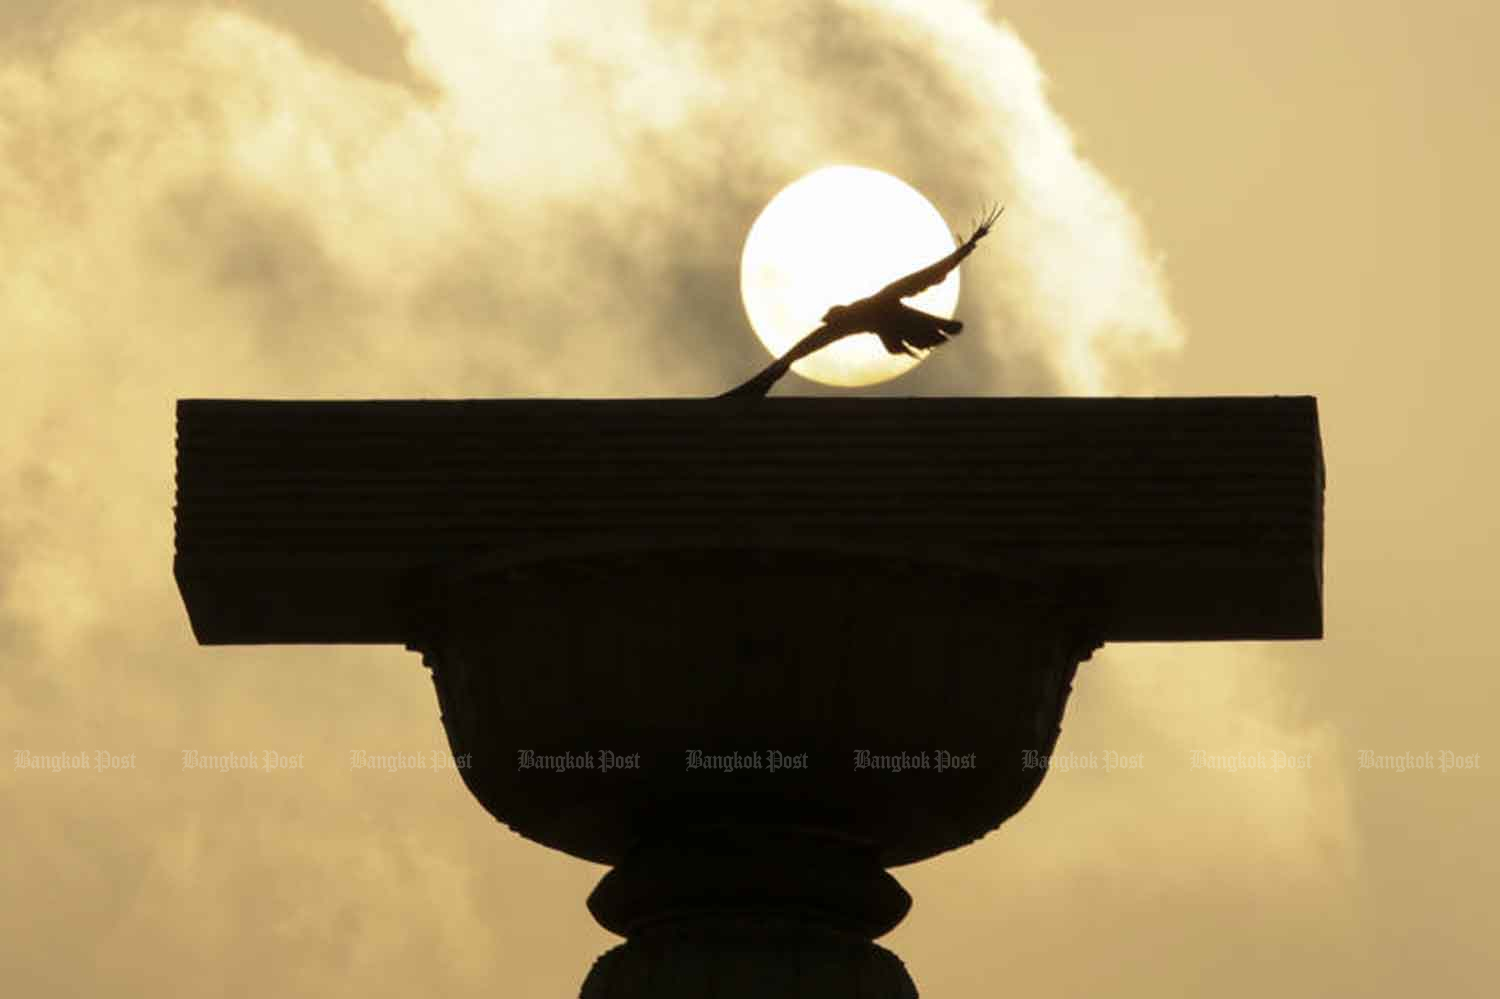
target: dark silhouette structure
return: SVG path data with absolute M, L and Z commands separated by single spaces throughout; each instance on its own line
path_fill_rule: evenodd
M 1103 641 L 1315 638 L 1321 635 L 1323 468 L 1316 403 L 1311 399 L 943 399 L 782 398 L 765 400 L 512 400 L 349 402 L 179 402 L 175 575 L 200 643 L 405 643 L 430 667 L 444 726 L 468 787 L 493 816 L 530 840 L 611 867 L 587 901 L 595 918 L 626 941 L 598 959 L 583 985 L 583 999 L 914 998 L 917 990 L 897 957 L 873 941 L 901 921 L 912 901 L 886 868 L 925 859 L 983 837 L 1020 810 L 1043 781 L 1076 669 Z
M 970 236 L 942 260 L 891 283 L 875 294 L 848 304 L 830 307 L 823 317 L 823 325 L 808 335 L 751 379 L 726 393 L 722 397 L 757 397 L 766 395 L 772 386 L 799 360 L 847 336 L 867 332 L 877 334 L 888 353 L 922 357 L 917 351 L 935 349 L 963 331 L 963 322 L 932 315 L 904 304 L 902 300 L 937 285 L 969 255 L 1003 213 L 1003 206 L 995 206 L 979 220 Z

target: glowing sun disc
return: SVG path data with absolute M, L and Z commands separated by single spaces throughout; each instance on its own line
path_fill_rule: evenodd
M 890 282 L 941 259 L 955 248 L 953 238 L 943 217 L 921 193 L 895 176 L 870 168 L 839 164 L 813 171 L 783 188 L 763 209 L 746 238 L 741 261 L 741 294 L 750 324 L 771 355 L 779 356 L 819 325 L 827 308 L 873 294 Z M 883 382 L 904 373 L 920 361 L 909 356 L 889 354 L 873 334 L 858 334 L 844 339 L 798 362 L 792 369 L 800 375 L 830 385 L 857 386 Z M 951 317 L 959 295 L 959 275 L 956 269 L 940 284 L 906 300 L 909 305 L 936 315 Z

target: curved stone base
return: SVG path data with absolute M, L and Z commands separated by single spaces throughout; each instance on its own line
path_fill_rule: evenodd
M 878 864 L 875 846 L 827 832 L 796 827 L 716 824 L 667 830 L 641 844 L 603 878 L 589 899 L 589 908 L 602 925 L 629 940 L 598 959 L 583 988 L 584 999 L 672 999 L 676 997 L 818 997 L 822 999 L 915 999 L 916 989 L 899 958 L 870 941 L 895 927 L 910 909 L 910 895 Z
M 859 936 L 812 926 L 744 919 L 663 925 L 601 955 L 582 986 L 581 999 L 739 999 L 917 999 L 918 991 L 897 955 Z
M 484 571 L 455 577 L 422 649 L 433 675 L 452 752 L 467 763 L 461 777 L 490 812 L 523 836 L 587 860 L 613 865 L 658 831 L 714 822 L 793 825 L 829 830 L 876 845 L 882 866 L 900 866 L 965 845 L 995 829 L 1027 802 L 1045 775 L 1033 760 L 1051 754 L 1076 666 L 1099 644 L 1088 603 L 1057 580 L 1019 583 L 925 565 L 810 553 L 784 553 L 776 557 L 721 552 L 607 565 L 559 563 L 522 578 Z
M 633 850 L 627 858 L 603 877 L 588 900 L 589 909 L 603 927 L 631 938 L 664 924 L 739 915 L 769 916 L 780 922 L 814 924 L 872 939 L 892 930 L 910 910 L 911 896 L 878 862 L 874 846 L 814 829 L 744 824 L 687 827 L 659 833 Z

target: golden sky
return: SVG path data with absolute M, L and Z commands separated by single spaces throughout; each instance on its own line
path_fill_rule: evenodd
M 1477 2 L 924 2 L 706 4 L 243 0 L 7 0 L 0 8 L 0 763 L 0 965 L 9 995 L 571 995 L 610 937 L 582 905 L 602 869 L 524 842 L 491 820 L 452 773 L 353 770 L 349 753 L 445 750 L 431 683 L 415 656 L 395 648 L 197 648 L 170 575 L 174 400 L 180 397 L 696 396 L 722 391 L 765 363 L 738 302 L 743 235 L 768 197 L 805 171 L 839 161 L 887 169 L 924 191 L 957 229 L 991 198 L 1011 207 L 964 269 L 964 337 L 877 394 L 1312 394 L 1319 397 L 1328 470 L 1325 641 L 1315 643 L 1107 647 L 1080 671 L 1059 752 L 1143 754 L 1140 770 L 1054 772 L 1021 815 L 977 845 L 897 872 L 917 905 L 885 943 L 903 957 L 925 995 L 1488 996 L 1495 974 L 1500 745 L 1490 720 L 1500 692 L 1489 624 L 1497 543 L 1492 268 L 1500 155 L 1499 7 Z M 183 751 L 301 754 L 304 768 L 273 773 L 184 770 Z M 1359 752 L 1479 755 L 1472 774 L 1359 769 Z M 1229 773 L 1191 768 L 1192 751 L 1305 755 L 1307 769 Z M 23 754 L 133 754 L 135 767 L 101 772 L 23 767 Z M 834 392 L 793 378 L 779 392 Z

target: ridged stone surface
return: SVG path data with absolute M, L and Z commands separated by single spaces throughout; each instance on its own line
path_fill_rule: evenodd
M 1308 638 L 1321 635 L 1322 461 L 1315 399 L 1281 397 L 1186 399 L 778 398 L 758 400 L 510 400 L 331 402 L 182 400 L 178 408 L 176 573 L 198 641 L 206 643 L 325 642 L 419 642 L 434 575 L 468 559 L 515 571 L 571 558 L 670 552 L 820 552 L 897 558 L 995 576 L 1062 579 L 1091 604 L 1107 641 Z

